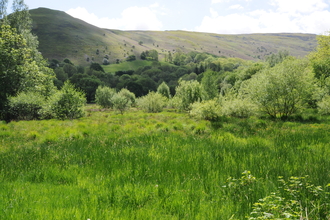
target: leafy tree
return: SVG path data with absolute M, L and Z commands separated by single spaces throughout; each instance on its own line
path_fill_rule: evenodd
M 86 102 L 86 99 L 84 93 L 76 89 L 73 85 L 68 82 L 66 82 L 60 91 L 59 91 L 52 96 L 49 101 L 51 106 L 52 111 L 54 114 L 56 118 L 64 120 L 65 119 L 72 119 L 79 118 L 83 116 L 84 116 L 84 106 Z
M 46 102 L 45 97 L 37 93 L 33 92 L 23 92 L 14 97 L 10 97 L 9 100 L 9 108 L 10 120 L 35 120 L 40 119 L 44 116 L 42 115 L 43 111 L 42 110 Z
M 187 81 L 179 80 L 179 84 L 177 88 L 176 87 L 176 92 L 175 97 L 179 99 L 180 100 L 179 109 L 182 110 L 189 110 L 191 104 L 202 100 L 202 88 L 201 84 L 197 81 Z
M 139 77 L 136 82 L 138 84 L 142 86 L 143 90 L 142 96 L 143 95 L 145 95 L 149 93 L 149 91 L 156 91 L 157 89 L 157 85 L 154 80 L 153 81 L 150 77 L 144 76 L 146 77 Z
M 317 38 L 318 43 L 317 50 L 314 52 L 310 53 L 309 57 L 315 74 L 315 77 L 320 80 L 319 81 L 322 87 L 326 87 L 326 80 L 330 75 L 330 36 L 328 32 L 327 34 L 323 35 L 319 35 Z
M 142 110 L 146 112 L 153 113 L 161 112 L 165 106 L 166 104 L 166 100 L 167 100 L 162 94 L 153 92 L 151 92 L 144 96 L 138 99 L 137 104 L 138 102 L 138 107 L 142 109 Z
M 97 104 L 104 108 L 112 108 L 113 106 L 112 97 L 116 94 L 116 90 L 115 89 L 104 86 L 99 86 L 96 91 L 95 96 L 95 100 Z
M 90 76 L 86 74 L 75 74 L 70 78 L 70 82 L 80 89 L 86 94 L 87 102 L 93 102 L 95 97 L 95 92 L 98 87 L 98 86 L 104 84 L 94 75 Z
M 180 49 L 177 49 L 176 52 L 173 57 L 173 63 L 176 65 L 180 66 L 186 64 L 185 62 L 186 58 L 186 54 Z
M 63 63 L 67 64 L 74 65 L 71 61 L 70 59 L 66 58 L 63 60 Z
M 193 117 L 200 119 L 212 121 L 214 121 L 218 120 L 221 115 L 221 108 L 218 102 L 214 99 L 213 100 L 209 100 L 200 102 L 196 102 L 191 105 L 191 109 L 189 112 L 189 114 Z
M 135 94 L 131 92 L 127 89 L 125 88 L 123 88 L 117 93 L 125 97 L 130 100 L 131 105 L 134 105 L 136 100 L 136 98 Z
M 63 71 L 67 74 L 69 78 L 76 74 L 77 74 L 77 68 L 72 64 L 65 63 L 63 67 Z
M 4 111 L 7 104 L 9 96 L 14 96 L 22 91 L 32 91 L 37 92 L 48 97 L 53 92 L 55 88 L 53 84 L 53 71 L 46 66 L 46 62 L 42 60 L 37 61 L 33 59 L 33 50 L 27 46 L 26 41 L 22 35 L 16 33 L 16 31 L 7 25 L 1 25 L 0 28 L 0 100 L 0 114 Z
M 97 71 L 105 72 L 102 66 L 98 63 L 93 63 L 90 65 L 90 69 Z
M 35 60 L 42 59 L 43 59 L 39 53 L 37 49 L 39 43 L 36 36 L 32 34 L 31 29 L 32 31 L 32 20 L 29 11 L 28 7 L 24 2 L 23 0 L 14 0 L 12 6 L 13 13 L 11 13 L 8 17 L 8 19 L 5 19 L 10 26 L 15 29 L 17 34 L 21 34 L 26 41 L 27 45 L 31 50 L 32 55 Z
M 0 114 L 4 113 L 4 109 L 8 103 L 8 96 L 14 96 L 22 91 L 28 91 L 40 93 L 42 95 L 49 96 L 54 90 L 53 78 L 54 74 L 52 70 L 47 67 L 48 64 L 37 50 L 38 44 L 37 38 L 31 33 L 32 21 L 28 9 L 23 0 L 14 0 L 12 8 L 14 12 L 10 16 L 6 16 L 7 1 L 1 1 L 0 6 L 0 15 L 2 19 L 0 22 L 0 74 Z
M 116 111 L 117 110 L 122 114 L 128 109 L 131 107 L 131 103 L 130 99 L 125 96 L 125 95 L 118 93 L 112 97 L 113 107 Z
M 129 55 L 126 59 L 126 61 L 132 61 L 136 60 L 136 56 L 134 55 Z
M 206 70 L 208 71 L 204 72 L 201 84 L 203 89 L 203 99 L 206 100 L 210 100 L 218 96 L 219 92 L 217 82 L 217 72 L 212 71 L 210 70 Z
M 25 68 L 24 68 L 28 61 L 31 52 L 26 46 L 26 42 L 22 36 L 15 33 L 15 30 L 11 28 L 7 25 L 2 25 L 0 28 L 0 52 L 1 50 L 0 59 L 0 111 L 4 111 L 4 109 L 8 101 L 9 96 L 15 96 L 18 92 L 22 91 L 23 85 L 23 80 L 25 77 Z
M 259 106 L 260 110 L 275 118 L 276 117 L 285 118 L 296 112 L 296 111 L 304 106 L 313 92 L 313 75 L 309 67 L 309 63 L 305 60 L 296 59 L 291 57 L 272 67 L 267 68 L 253 76 L 251 79 L 242 84 L 242 88 L 241 92 L 244 94 L 249 94 L 248 98 L 251 98 L 252 102 Z
M 289 52 L 286 50 L 282 50 L 280 51 L 276 54 L 272 54 L 266 58 L 266 62 L 268 62 L 271 67 L 275 66 L 277 64 L 282 62 L 289 56 Z
M 329 115 L 330 113 L 330 95 L 327 95 L 323 97 L 322 100 L 321 100 L 317 103 L 318 107 L 318 109 L 319 113 L 325 115 Z
M 148 51 L 143 51 L 140 56 L 141 59 L 143 60 L 158 61 L 158 52 L 155 50 L 146 50 Z
M 145 94 L 143 86 L 139 83 L 131 81 L 132 82 L 128 82 L 126 85 L 126 88 L 130 91 L 134 93 L 136 97 L 140 97 L 144 95 Z
M 108 59 L 106 58 L 104 58 L 102 64 L 105 65 L 109 65 L 110 63 Z
M 158 52 L 155 50 L 149 50 L 147 54 L 147 60 L 158 61 Z
M 157 94 L 158 93 L 164 96 L 164 97 L 169 98 L 171 97 L 170 90 L 168 86 L 165 82 L 163 82 L 158 86 L 157 90 Z
M 56 78 L 64 83 L 69 78 L 67 73 L 64 71 L 62 67 L 59 67 L 54 70 L 56 77 Z

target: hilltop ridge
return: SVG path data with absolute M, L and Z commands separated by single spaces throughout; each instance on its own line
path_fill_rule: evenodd
M 204 52 L 218 56 L 235 57 L 250 60 L 255 60 L 262 59 L 266 56 L 281 50 L 288 50 L 292 56 L 305 56 L 317 46 L 316 35 L 312 34 L 293 34 L 289 33 L 255 34 L 225 35 L 220 34 L 182 31 L 127 31 L 103 29 L 92 25 L 71 16 L 64 12 L 45 8 L 38 8 L 30 11 L 33 22 L 33 33 L 37 35 L 39 40 L 39 49 L 45 58 L 62 60 L 68 58 L 77 64 L 83 65 L 87 65 L 93 60 L 96 62 L 102 63 L 104 56 L 108 55 L 110 63 L 114 63 L 117 60 L 124 60 L 127 56 L 132 55 L 139 57 L 143 51 L 153 49 L 157 50 L 162 60 L 169 51 L 173 53 L 179 49 L 185 52 L 195 51 L 198 52 Z

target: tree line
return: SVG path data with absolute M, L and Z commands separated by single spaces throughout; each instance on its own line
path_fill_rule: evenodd
M 330 35 L 318 35 L 318 47 L 306 57 L 298 59 L 290 56 L 287 51 L 280 51 L 276 54 L 271 55 L 264 61 L 255 62 L 234 58 L 218 57 L 205 53 L 190 52 L 185 53 L 178 48 L 175 53 L 169 52 L 165 58 L 165 62 L 158 61 L 158 54 L 156 50 L 144 51 L 139 58 L 153 61 L 150 66 L 141 67 L 136 70 L 120 71 L 113 73 L 106 73 L 101 65 L 93 62 L 89 67 L 75 66 L 68 58 L 62 61 L 54 60 L 47 62 L 37 50 L 38 40 L 31 32 L 32 23 L 27 7 L 22 0 L 15 0 L 13 4 L 14 14 L 6 15 L 7 1 L 1 1 L 0 13 L 1 19 L 0 36 L 1 61 L 0 72 L 0 111 L 1 119 L 8 120 L 18 119 L 69 118 L 81 117 L 83 113 L 83 106 L 85 102 L 95 102 L 106 108 L 117 108 L 122 113 L 130 106 L 134 105 L 151 112 L 159 111 L 166 106 L 189 112 L 193 116 L 210 120 L 215 120 L 224 115 L 239 117 L 248 117 L 252 115 L 266 114 L 273 118 L 287 118 L 296 113 L 307 108 L 318 110 L 322 114 L 330 114 L 330 46 Z M 130 57 L 128 62 L 137 58 Z M 112 104 L 103 104 L 104 100 Z

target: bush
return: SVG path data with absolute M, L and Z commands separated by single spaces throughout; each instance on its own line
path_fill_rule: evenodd
M 10 119 L 15 120 L 32 120 L 41 119 L 42 117 L 42 110 L 43 106 L 45 103 L 45 99 L 42 95 L 32 92 L 23 92 L 21 93 L 15 97 L 11 97 L 9 100 L 9 109 Z
M 202 88 L 201 84 L 197 81 L 195 80 L 191 81 L 187 81 L 179 80 L 179 84 L 176 89 L 176 95 L 174 95 L 180 99 L 180 105 L 178 106 L 180 110 L 189 110 L 190 107 L 192 103 L 201 101 L 202 99 Z
M 318 110 L 320 114 L 326 115 L 330 114 L 330 95 L 326 95 L 319 103 L 318 101 Z
M 158 86 L 157 91 L 157 93 L 159 93 L 163 95 L 164 97 L 169 98 L 170 98 L 171 94 L 170 96 L 170 90 L 168 86 L 165 82 L 163 82 Z
M 84 116 L 84 106 L 86 102 L 86 99 L 84 93 L 80 92 L 81 91 L 76 90 L 74 86 L 68 82 L 66 82 L 62 88 L 61 90 L 56 93 L 51 97 L 50 102 L 51 109 L 54 114 L 55 117 L 62 120 L 67 119 L 72 119 L 79 118 L 83 116 Z
M 214 100 L 209 100 L 200 102 L 196 102 L 191 105 L 191 109 L 189 113 L 191 116 L 196 118 L 205 120 L 214 121 L 218 120 L 221 115 L 221 108 L 217 101 L 213 99 Z
M 121 115 L 122 114 L 125 113 L 123 112 L 130 108 L 131 104 L 131 100 L 124 95 L 119 93 L 116 93 L 112 98 L 113 107 L 114 109 L 119 111 Z
M 162 95 L 158 93 L 153 92 L 149 92 L 147 95 L 142 97 L 138 99 L 137 103 L 139 108 L 146 112 L 153 113 L 161 112 L 166 105 L 167 99 Z
M 240 98 L 233 98 L 235 99 L 231 99 L 222 101 L 222 114 L 226 116 L 231 116 L 241 118 L 247 118 L 251 116 L 256 114 L 257 110 L 257 107 L 252 103 L 249 100 Z
M 133 105 L 135 104 L 136 100 L 135 94 L 131 92 L 127 89 L 123 88 L 124 89 L 121 89 L 119 93 L 117 93 L 125 97 L 129 100 L 130 100 L 130 104 Z
M 112 98 L 116 93 L 116 91 L 115 89 L 104 86 L 99 86 L 96 91 L 95 96 L 96 103 L 102 107 L 103 108 L 109 108 L 113 107 Z

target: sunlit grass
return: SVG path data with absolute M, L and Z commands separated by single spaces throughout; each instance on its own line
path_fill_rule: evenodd
M 330 125 L 326 123 L 306 123 L 273 121 L 255 118 L 245 119 L 225 118 L 216 125 L 206 121 L 196 121 L 183 113 L 167 112 L 152 114 L 135 110 L 121 115 L 112 111 L 98 112 L 89 112 L 89 117 L 68 121 L 47 120 L 41 121 L 23 121 L 0 124 L 0 214 L 3 219 L 175 219 L 244 219 L 252 210 L 253 203 L 275 191 L 278 186 L 278 176 L 288 177 L 309 175 L 313 184 L 323 186 L 330 184 L 330 160 L 329 137 Z M 249 170 L 258 180 L 256 184 L 234 191 L 227 187 L 229 177 L 240 178 L 244 170 Z

